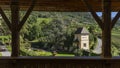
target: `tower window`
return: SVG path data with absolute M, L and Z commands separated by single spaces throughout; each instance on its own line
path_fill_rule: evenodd
M 84 43 L 83 46 L 86 47 L 86 43 Z

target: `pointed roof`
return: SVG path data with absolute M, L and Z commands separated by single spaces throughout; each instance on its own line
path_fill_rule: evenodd
M 89 34 L 89 32 L 85 27 L 82 27 L 78 28 L 75 32 L 75 34 Z

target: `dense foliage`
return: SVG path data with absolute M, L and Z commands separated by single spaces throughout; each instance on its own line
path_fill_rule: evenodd
M 22 38 L 23 36 L 23 40 L 27 40 L 31 43 L 31 47 L 39 49 L 43 49 L 49 51 L 65 52 L 70 53 L 77 53 L 77 49 L 76 46 L 73 45 L 74 33 L 77 29 L 77 28 L 81 27 L 85 27 L 89 30 L 90 34 L 90 47 L 92 50 L 95 46 L 97 42 L 97 35 L 96 35 L 98 31 L 99 30 L 100 30 L 98 26 L 97 27 L 96 23 L 90 14 L 88 13 L 70 12 L 36 12 L 32 13 L 29 19 L 28 19 L 21 32 Z M 96 25 L 93 25 L 94 24 Z
M 78 53 L 77 50 L 77 48 L 73 45 L 74 33 L 75 32 L 77 28 L 81 27 L 85 27 L 89 30 L 90 34 L 90 52 L 94 49 L 97 44 L 97 40 L 98 36 L 101 37 L 101 30 L 94 19 L 93 18 L 90 14 L 91 13 L 77 12 L 38 12 L 34 11 L 30 16 L 23 27 L 20 33 L 21 45 L 21 54 L 29 56 L 29 55 L 34 56 L 38 56 L 38 52 L 40 52 L 39 54 L 40 56 L 41 50 L 38 49 L 42 49 L 46 51 L 47 52 L 57 51 L 59 53 L 63 52 L 65 53 L 74 54 Z M 116 27 L 112 30 L 114 30 L 112 37 L 113 38 L 112 43 L 112 52 L 114 56 L 116 56 L 120 54 L 120 49 L 117 48 L 118 47 L 120 48 L 120 43 L 116 41 L 118 41 L 120 36 L 118 35 L 116 35 L 117 30 L 120 30 L 119 25 L 119 23 L 117 23 Z M 2 19 L 1 20 L 0 31 L 1 31 L 0 35 L 9 36 L 10 34 L 10 32 Z M 20 19 L 21 17 L 21 20 L 25 13 L 26 12 L 22 11 L 21 12 Z M 83 50 L 79 50 L 79 55 L 83 55 Z M 7 13 L 9 18 L 10 13 L 8 11 Z M 31 48 L 36 48 L 36 50 L 31 50 Z M 91 52 L 90 55 L 92 56 Z M 27 54 L 24 54 L 25 53 Z

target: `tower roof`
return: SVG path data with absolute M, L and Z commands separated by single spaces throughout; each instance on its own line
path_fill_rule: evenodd
M 89 34 L 89 32 L 85 27 L 82 27 L 78 28 L 75 32 L 75 34 Z

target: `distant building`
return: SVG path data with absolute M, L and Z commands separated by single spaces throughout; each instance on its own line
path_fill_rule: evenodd
M 78 40 L 78 45 L 80 49 L 89 50 L 90 49 L 89 46 L 89 31 L 84 27 L 80 28 L 78 28 L 75 32 L 74 38 L 74 42 L 76 40 Z

